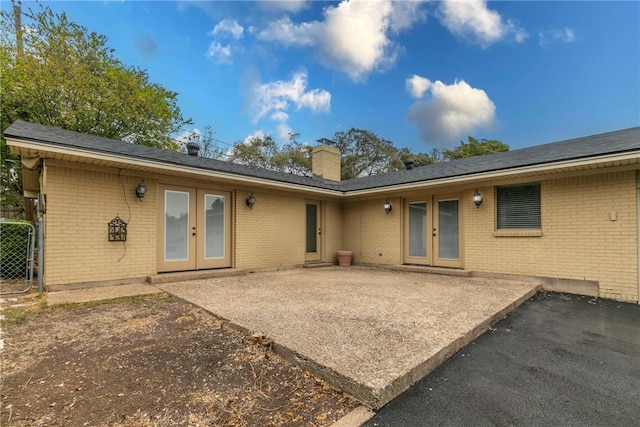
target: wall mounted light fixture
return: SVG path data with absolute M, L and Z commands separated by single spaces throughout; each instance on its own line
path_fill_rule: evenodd
M 473 196 L 473 201 L 475 204 L 477 208 L 482 204 L 483 198 L 481 194 L 479 193 L 477 189 L 476 190 Z
M 384 209 L 387 215 L 388 214 L 392 211 L 392 206 L 389 200 L 386 200 L 384 204 Z
M 256 199 L 253 193 L 251 193 L 251 194 L 246 200 L 246 205 L 251 209 L 252 209 L 256 201 Z
M 142 200 L 145 196 L 147 191 L 147 187 L 144 182 L 144 180 L 143 180 L 137 185 L 136 190 L 136 194 L 139 200 L 142 201 Z

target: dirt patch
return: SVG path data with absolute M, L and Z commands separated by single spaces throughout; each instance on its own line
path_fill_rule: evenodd
M 3 325 L 2 375 L 0 425 L 38 425 L 57 426 L 68 425 L 155 426 L 198 425 L 237 426 L 328 426 L 357 406 L 357 402 L 330 387 L 322 380 L 290 364 L 271 352 L 269 348 L 236 331 L 224 328 L 220 320 L 203 310 L 164 294 L 116 300 L 107 303 L 47 307 L 32 298 L 30 303 L 18 302 L 16 307 L 5 309 Z

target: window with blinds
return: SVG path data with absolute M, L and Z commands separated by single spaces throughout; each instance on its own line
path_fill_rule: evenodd
M 541 229 L 541 223 L 540 182 L 530 183 L 497 187 L 497 229 Z

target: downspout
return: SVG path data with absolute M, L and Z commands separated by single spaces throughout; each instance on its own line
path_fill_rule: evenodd
M 38 215 L 37 226 L 38 252 L 38 291 L 41 295 L 43 292 L 43 287 L 44 265 L 44 221 L 42 216 L 43 212 L 40 203 L 38 205 L 37 217 Z M 42 199 L 44 197 L 41 192 Z
M 42 159 L 41 163 L 40 178 L 40 187 L 38 196 L 37 213 L 37 228 L 38 264 L 38 273 L 37 277 L 38 281 L 38 291 L 41 295 L 44 291 L 44 272 L 45 268 L 44 261 L 44 249 L 45 223 L 44 216 L 46 213 L 46 159 Z

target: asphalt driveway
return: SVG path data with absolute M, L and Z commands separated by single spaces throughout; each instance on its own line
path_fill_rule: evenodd
M 630 426 L 640 424 L 640 306 L 572 295 L 554 294 L 538 294 L 512 312 L 489 331 L 465 347 L 416 385 L 382 408 L 365 426 L 506 426 L 519 425 L 570 426 Z
M 323 377 L 336 388 L 343 389 L 371 407 L 379 407 L 394 398 L 484 331 L 492 324 L 535 293 L 537 287 L 534 283 L 481 278 L 459 277 L 352 267 L 348 268 L 329 267 L 316 269 L 298 269 L 159 284 L 163 290 L 200 306 L 265 342 L 270 342 L 274 349 L 293 362 Z

